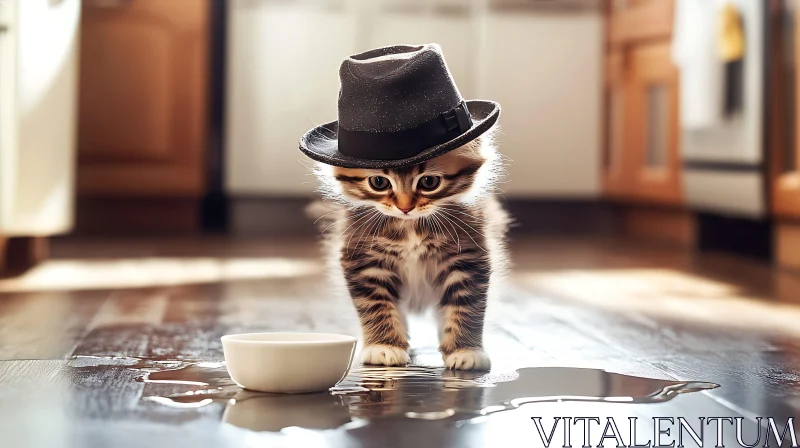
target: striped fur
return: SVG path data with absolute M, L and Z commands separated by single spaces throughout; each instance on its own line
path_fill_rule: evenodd
M 320 166 L 317 171 L 323 195 L 337 206 L 329 209 L 325 216 L 324 233 L 340 268 L 359 317 L 363 333 L 362 361 L 367 364 L 402 365 L 408 362 L 408 338 L 405 314 L 432 306 L 436 308 L 440 335 L 440 350 L 448 367 L 458 369 L 489 369 L 490 362 L 483 349 L 484 318 L 491 284 L 505 264 L 506 258 L 503 241 L 508 219 L 492 193 L 500 169 L 499 157 L 488 135 L 439 157 L 409 168 L 386 170 L 350 169 Z M 441 184 L 433 191 L 425 192 L 415 187 L 422 174 L 440 176 Z M 384 191 L 375 191 L 368 183 L 369 177 L 378 175 L 391 179 L 391 187 Z M 399 209 L 413 208 L 407 215 Z

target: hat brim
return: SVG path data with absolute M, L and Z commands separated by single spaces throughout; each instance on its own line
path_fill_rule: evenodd
M 472 118 L 472 125 L 466 132 L 447 142 L 425 149 L 416 155 L 408 158 L 387 160 L 365 159 L 349 156 L 340 152 L 338 148 L 338 121 L 331 122 L 314 128 L 307 132 L 300 140 L 299 149 L 311 159 L 330 165 L 347 168 L 365 168 L 372 169 L 395 168 L 415 165 L 457 148 L 473 140 L 490 129 L 498 119 L 501 107 L 496 102 L 484 100 L 465 101 Z

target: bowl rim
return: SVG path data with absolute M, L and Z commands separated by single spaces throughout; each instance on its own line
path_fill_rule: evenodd
M 253 332 L 247 333 L 228 334 L 221 337 L 222 342 L 231 342 L 239 344 L 254 345 L 331 345 L 355 343 L 358 339 L 354 336 L 334 333 L 296 332 Z M 331 339 L 313 340 L 256 340 L 240 339 L 244 337 L 257 335 L 311 335 L 325 337 L 331 337 Z

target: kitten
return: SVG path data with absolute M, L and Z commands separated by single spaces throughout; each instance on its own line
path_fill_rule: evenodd
M 361 352 L 362 363 L 390 366 L 406 365 L 409 361 L 406 313 L 435 306 L 437 313 L 441 352 L 446 366 L 451 369 L 486 370 L 490 369 L 490 359 L 483 348 L 484 319 L 490 287 L 506 263 L 504 240 L 508 217 L 492 194 L 500 169 L 500 156 L 487 133 L 479 138 L 445 154 L 411 167 L 394 169 L 351 169 L 319 165 L 316 171 L 324 196 L 342 206 L 326 215 L 328 240 L 341 268 L 362 327 L 364 346 Z

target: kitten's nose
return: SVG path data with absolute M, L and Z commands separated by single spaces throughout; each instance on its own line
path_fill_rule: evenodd
M 414 206 L 411 206 L 407 208 L 405 208 L 398 206 L 398 209 L 402 211 L 404 214 L 408 214 L 412 209 L 413 211 Z

